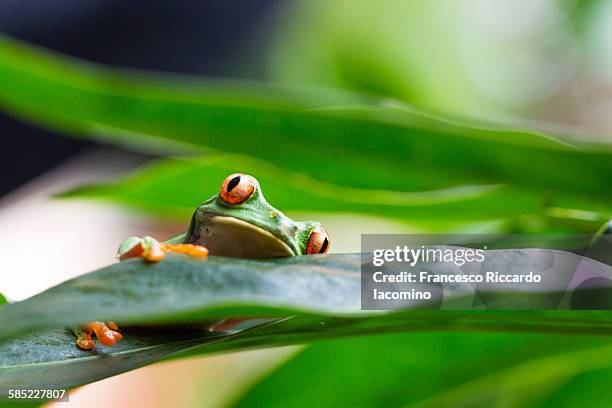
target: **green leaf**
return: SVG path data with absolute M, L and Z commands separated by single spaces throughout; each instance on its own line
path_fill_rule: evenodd
M 8 302 L 5 296 L 1 293 L 0 294 L 0 305 L 7 304 Z
M 603 369 L 593 370 L 575 375 L 570 379 L 563 386 L 547 397 L 544 406 L 552 408 L 567 407 L 590 406 L 612 406 L 612 393 L 608 392 L 601 393 L 601 389 L 606 389 L 612 380 L 612 369 Z
M 196 345 L 215 341 L 220 338 L 204 331 L 191 330 L 183 332 L 163 330 L 130 329 L 125 339 L 117 344 L 112 350 L 99 345 L 95 353 L 82 351 L 75 346 L 75 336 L 65 330 L 56 330 L 24 336 L 12 341 L 0 343 L 0 401 L 10 388 L 46 385 L 60 388 L 69 388 L 95 381 L 149 364 L 176 352 Z
M 159 161 L 122 179 L 104 184 L 81 187 L 61 196 L 101 198 L 166 215 L 173 215 L 187 219 L 201 202 L 218 191 L 221 182 L 227 175 L 237 171 L 256 175 L 267 199 L 283 211 L 305 211 L 362 213 L 398 219 L 407 222 L 426 222 L 432 219 L 462 221 L 497 219 L 517 217 L 524 214 L 541 212 L 541 201 L 533 195 L 517 192 L 501 186 L 466 186 L 426 192 L 398 192 L 340 187 L 299 174 L 287 172 L 263 162 L 243 156 L 224 155 L 206 158 L 172 159 Z M 604 222 L 602 218 L 594 227 L 598 227 Z
M 612 314 L 608 311 L 580 311 L 442 310 L 408 310 L 389 313 L 360 311 L 360 254 L 309 256 L 257 261 L 218 257 L 201 260 L 171 254 L 159 264 L 149 264 L 140 260 L 128 260 L 66 282 L 30 299 L 0 308 L 0 388 L 16 384 L 40 385 L 43 379 L 54 379 L 57 385 L 70 387 L 96 380 L 163 359 L 252 348 L 305 343 L 320 339 L 351 335 L 409 331 L 492 331 L 612 335 Z M 73 335 L 58 329 L 92 320 L 118 321 L 125 338 L 116 348 L 109 350 L 102 347 L 98 354 L 77 350 Z M 206 329 L 212 320 L 235 316 L 252 318 L 232 333 L 211 333 Z M 541 297 L 548 299 L 552 295 L 546 291 Z M 474 294 L 469 292 L 470 305 Z
M 385 0 L 376 4 L 365 2 L 358 7 L 348 7 L 341 3 L 316 0 L 299 0 L 283 6 L 281 19 L 277 19 L 267 62 L 270 76 L 277 80 L 299 84 L 325 85 L 352 89 L 396 98 L 428 109 L 468 116 L 486 117 L 504 112 L 503 105 L 495 102 L 483 95 L 482 88 L 475 85 L 475 78 L 466 66 L 466 57 L 470 67 L 488 67 L 490 72 L 498 74 L 522 65 L 511 58 L 513 65 L 509 65 L 508 53 L 513 51 L 512 47 L 493 51 L 483 47 L 461 48 L 472 30 L 463 27 L 469 19 L 464 18 L 466 6 L 459 3 L 440 4 L 435 2 L 409 2 L 394 0 Z M 502 92 L 517 85 L 511 81 L 500 81 L 497 85 Z M 520 85 L 528 84 L 531 78 L 524 78 Z M 522 44 L 523 49 L 528 49 L 531 44 Z M 510 75 L 503 78 L 514 78 Z
M 226 332 L 210 332 L 205 324 L 190 325 L 179 328 L 157 327 L 130 327 L 124 330 L 124 339 L 111 348 L 98 345 L 95 351 L 89 352 L 78 349 L 75 345 L 75 337 L 68 329 L 50 330 L 40 333 L 27 335 L 10 341 L 0 342 L 0 401 L 10 388 L 47 385 L 59 388 L 70 388 L 92 382 L 150 364 L 182 351 L 198 346 L 202 347 L 207 346 L 200 354 L 240 347 L 241 344 L 225 346 L 238 332 L 246 332 L 253 327 L 263 327 L 269 320 L 251 319 Z M 212 348 L 215 343 L 219 343 L 218 347 Z
M 165 359 L 186 357 L 292 344 L 301 344 L 329 338 L 407 331 L 411 332 L 446 331 L 502 331 L 517 332 L 530 331 L 549 334 L 551 340 L 560 337 L 549 333 L 588 333 L 609 336 L 612 332 L 612 318 L 588 312 L 534 312 L 452 311 L 415 311 L 408 313 L 396 313 L 379 318 L 346 318 L 300 315 L 290 319 L 235 334 L 212 334 L 205 331 L 203 326 L 169 327 L 126 327 L 122 329 L 125 338 L 112 349 L 99 346 L 96 353 L 81 351 L 74 344 L 75 337 L 63 330 L 52 330 L 0 342 L 0 395 L 11 386 L 25 386 L 50 385 L 69 388 L 95 381 Z
M 612 337 L 598 337 L 494 333 L 409 333 L 328 341 L 312 345 L 259 383 L 244 396 L 238 406 L 294 407 L 311 406 L 312 396 L 316 395 L 318 407 L 350 406 L 355 407 L 432 407 L 451 406 L 456 407 L 489 406 L 552 406 L 557 394 L 568 395 L 574 385 L 565 383 L 577 376 L 592 372 L 602 376 L 591 378 L 587 384 L 592 389 L 605 389 L 609 384 L 612 372 Z M 579 405 L 591 400 L 595 406 L 605 406 L 609 396 L 596 392 L 598 396 L 586 394 Z
M 0 340 L 21 334 L 48 328 L 56 328 L 92 320 L 118 321 L 122 324 L 173 323 L 187 323 L 213 317 L 244 316 L 282 316 L 297 311 L 348 313 L 360 310 L 360 255 L 310 256 L 282 258 L 262 261 L 212 256 L 206 259 L 198 259 L 180 255 L 170 254 L 163 262 L 150 264 L 138 259 L 127 260 L 63 283 L 25 301 L 7 305 L 0 313 Z
M 237 316 L 270 317 L 301 315 L 326 315 L 347 317 L 370 316 L 380 319 L 378 311 L 361 311 L 361 254 L 335 254 L 324 256 L 308 256 L 255 260 L 211 256 L 204 260 L 170 253 L 163 262 L 150 264 L 139 259 L 127 260 L 65 282 L 25 301 L 10 304 L 0 309 L 0 340 L 45 329 L 53 329 L 93 320 L 116 321 L 126 325 L 190 323 L 207 319 Z M 571 277 L 552 269 L 540 272 L 546 282 L 546 273 L 554 273 L 557 278 L 548 291 L 534 292 L 534 300 L 527 305 L 541 304 L 534 301 L 540 297 L 543 305 L 556 306 L 549 301 L 555 292 L 564 293 Z M 508 269 L 521 256 L 520 264 L 529 267 L 530 257 L 521 249 L 515 255 L 500 249 L 501 255 L 494 266 L 502 270 Z M 474 289 L 467 287 L 448 288 L 443 302 L 459 301 L 467 296 L 472 305 Z M 456 273 L 443 263 L 439 263 L 437 273 Z M 491 290 L 478 292 L 481 298 L 486 295 L 494 301 L 500 301 Z M 608 314 L 600 312 L 586 317 L 605 318 L 601 322 L 606 327 Z M 487 255 L 489 264 L 494 259 L 491 251 Z M 567 254 L 574 259 L 578 259 L 575 255 Z M 528 319 L 521 326 L 529 325 Z M 514 303 L 513 308 L 522 306 Z
M 345 187 L 402 191 L 423 191 L 470 185 L 510 184 L 551 199 L 567 191 L 610 208 L 609 180 L 612 176 L 612 153 L 597 146 L 573 147 L 554 140 L 549 136 L 526 131 L 496 129 L 456 122 L 415 111 L 411 108 L 354 94 L 313 89 L 287 88 L 254 83 L 212 82 L 115 70 L 84 63 L 3 38 L 0 42 L 0 102 L 5 109 L 44 125 L 117 143 L 136 144 L 145 149 L 168 151 L 168 142 L 178 142 L 182 148 L 195 149 L 202 147 L 249 155 L 269 162 L 287 171 L 310 175 L 314 178 Z

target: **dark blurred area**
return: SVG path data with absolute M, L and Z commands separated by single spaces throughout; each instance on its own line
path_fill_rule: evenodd
M 0 4 L 0 31 L 20 39 L 64 53 L 100 63 L 132 68 L 214 76 L 238 76 L 260 77 L 263 69 L 256 63 L 245 64 L 243 60 L 238 61 L 238 54 L 243 55 L 260 30 L 260 25 L 273 10 L 274 0 L 241 1 L 237 0 L 222 1 L 184 0 L 177 2 L 166 0 L 133 0 L 128 2 L 116 0 L 3 0 Z M 0 162 L 0 197 L 32 178 L 92 144 L 73 139 L 35 127 L 0 113 L 0 132 L 3 136 L 4 147 Z

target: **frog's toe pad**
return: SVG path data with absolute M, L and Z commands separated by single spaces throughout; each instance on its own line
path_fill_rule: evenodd
M 140 257 L 144 254 L 143 240 L 140 238 L 132 236 L 123 241 L 120 245 L 117 252 L 117 257 L 119 260 L 123 260 L 136 257 Z
M 110 347 L 114 346 L 117 342 L 123 338 L 120 332 L 119 333 L 117 323 L 111 322 L 106 323 L 98 321 L 83 324 L 80 329 L 75 332 L 77 336 L 76 344 L 80 349 L 87 350 L 91 350 L 96 346 L 93 337 L 94 335 L 98 339 L 99 343 L 105 346 Z
M 149 262 L 158 262 L 164 259 L 165 255 L 165 252 L 161 243 L 153 238 L 147 236 L 141 239 L 137 237 L 130 237 L 124 241 L 123 241 L 118 250 L 117 256 L 120 261 L 132 258 L 136 258 L 140 257 Z
M 105 346 L 110 347 L 115 346 L 116 342 L 122 339 L 122 335 L 117 331 L 111 329 L 106 323 L 102 322 L 93 322 L 91 327 L 100 343 Z M 116 324 L 112 323 L 114 327 L 117 328 Z
M 87 351 L 91 350 L 95 347 L 95 343 L 93 339 L 89 336 L 88 337 L 78 338 L 76 342 L 77 347 L 83 350 Z

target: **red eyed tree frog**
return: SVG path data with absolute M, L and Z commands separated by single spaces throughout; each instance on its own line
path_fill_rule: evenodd
M 119 260 L 140 257 L 149 262 L 158 262 L 164 259 L 166 252 L 175 252 L 197 257 L 205 257 L 209 254 L 223 256 L 247 258 L 264 258 L 294 256 L 309 254 L 326 254 L 330 247 L 330 238 L 319 222 L 312 221 L 295 222 L 273 207 L 265 199 L 258 182 L 254 177 L 244 174 L 232 174 L 223 181 L 219 193 L 213 196 L 198 207 L 192 217 L 188 231 L 164 242 L 160 242 L 150 237 L 130 237 L 119 246 L 118 255 Z M 73 330 L 77 336 L 77 347 L 88 350 L 95 346 L 92 337 L 94 333 L 102 345 L 111 346 L 122 338 L 115 323 L 91 322 Z

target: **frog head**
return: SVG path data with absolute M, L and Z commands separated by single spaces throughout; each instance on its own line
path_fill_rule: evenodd
M 329 250 L 330 242 L 328 235 L 319 222 L 314 221 L 296 222 L 291 219 L 270 205 L 265 199 L 258 182 L 254 177 L 244 174 L 232 174 L 224 180 L 218 193 L 203 203 L 194 213 L 186 238 L 185 243 L 198 244 L 207 247 L 212 255 L 216 255 L 249 258 L 262 258 L 292 256 L 308 254 L 324 254 Z

